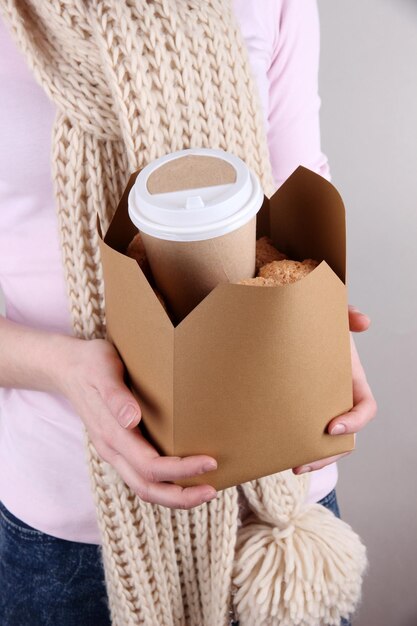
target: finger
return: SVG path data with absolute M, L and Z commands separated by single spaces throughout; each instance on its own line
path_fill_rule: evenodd
M 327 429 L 330 435 L 337 435 L 353 433 L 357 433 L 362 429 L 375 417 L 377 410 L 377 406 L 372 394 L 371 396 L 367 396 L 361 400 L 347 413 L 337 417 L 330 422 Z
M 364 332 L 370 327 L 371 321 L 369 317 L 358 309 L 352 305 L 348 305 L 349 321 L 349 325 L 350 331 L 355 332 Z
M 321 469 L 333 463 L 352 453 L 349 451 L 344 453 L 337 455 L 325 458 L 318 461 L 312 462 L 311 463 L 293 468 L 293 473 L 297 475 Z
M 166 483 L 151 483 L 142 479 L 128 463 L 123 457 L 119 456 L 119 458 L 114 462 L 114 466 L 123 479 L 138 496 L 143 501 L 164 506 L 171 508 L 185 509 L 189 509 L 209 501 L 215 498 L 217 494 L 216 490 L 209 485 L 205 485 L 189 487 L 184 488 L 180 486 Z
M 94 444 L 105 450 L 105 460 L 113 466 L 113 461 L 116 456 L 122 456 L 134 470 L 146 480 L 154 482 L 176 480 L 199 475 L 217 468 L 217 463 L 215 459 L 207 455 L 197 455 L 185 457 L 161 457 L 156 450 L 142 435 L 138 430 L 134 431 L 120 427 L 113 417 L 101 396 L 97 393 L 94 397 L 89 397 L 90 413 L 97 415 L 97 419 L 91 420 L 89 431 Z
M 352 335 L 350 335 L 352 364 L 352 377 L 353 397 L 354 407 L 348 412 L 334 418 L 327 426 L 327 431 L 332 435 L 336 435 L 348 433 L 355 433 L 362 429 L 366 424 L 374 418 L 377 412 L 377 404 L 367 380 L 366 375 L 360 360 L 354 340 Z
M 327 431 L 332 435 L 336 435 L 359 432 L 366 424 L 374 418 L 377 412 L 377 405 L 371 389 L 367 381 L 365 373 L 361 363 L 359 357 L 355 344 L 351 335 L 352 364 L 353 378 L 352 377 L 354 407 L 350 411 L 336 417 L 328 424 Z
M 145 480 L 149 482 L 172 481 L 199 475 L 213 470 L 217 468 L 217 464 L 214 458 L 207 455 L 197 455 L 184 457 L 172 456 L 160 456 L 153 446 L 147 441 L 143 437 L 140 432 L 132 432 L 121 429 L 116 434 L 114 441 L 114 447 L 135 471 Z
M 119 380 L 103 381 L 99 391 L 100 395 L 111 414 L 124 429 L 133 429 L 139 424 L 141 417 L 141 410 L 139 405 L 135 398 L 128 388 L 124 383 L 122 376 Z

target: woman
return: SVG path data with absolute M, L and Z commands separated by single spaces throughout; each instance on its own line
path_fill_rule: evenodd
M 2 521 L 0 540 L 0 622 L 5 626 L 29 624 L 110 624 L 99 545 L 103 543 L 107 585 L 114 624 L 220 624 L 227 619 L 232 561 L 238 524 L 236 491 L 218 494 L 209 485 L 182 489 L 168 482 L 214 469 L 217 460 L 203 455 L 181 459 L 161 457 L 139 434 L 140 407 L 125 385 L 121 360 L 104 337 L 103 299 L 95 227 L 96 211 L 108 224 L 129 172 L 163 153 L 190 146 L 209 145 L 234 151 L 259 173 L 268 196 L 300 163 L 327 177 L 328 162 L 320 151 L 317 84 L 318 38 L 317 11 L 314 0 L 234 1 L 232 16 L 227 2 L 113 1 L 39 3 L 4 1 L 0 56 L 2 140 L 0 149 L 1 203 L 0 218 L 0 279 L 6 299 L 6 318 L 0 320 L 0 383 L 1 387 L 0 492 Z M 334 494 L 337 472 L 334 458 L 293 469 L 296 474 L 315 469 L 308 484 L 285 475 L 285 486 L 306 485 L 302 499 L 338 510 Z M 358 432 L 375 413 L 375 403 L 355 350 L 353 352 L 355 408 L 329 424 L 329 433 Z M 83 445 L 84 426 L 90 439 L 90 467 L 99 523 L 91 495 Z M 369 321 L 351 309 L 351 330 L 365 330 Z M 261 514 L 255 494 L 245 487 L 251 507 Z M 211 533 L 211 545 L 189 539 Z M 303 609 L 304 624 L 313 624 L 314 615 Z M 338 615 L 330 604 L 323 616 Z M 255 481 L 260 500 L 264 482 Z M 216 544 L 223 562 L 214 562 Z M 49 153 L 51 131 L 53 155 L 51 168 Z M 349 602 L 339 615 L 348 616 Z M 291 602 L 281 610 L 291 614 Z

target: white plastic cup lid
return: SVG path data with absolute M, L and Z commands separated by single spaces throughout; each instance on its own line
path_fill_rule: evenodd
M 240 158 L 223 150 L 202 148 L 178 151 L 164 156 L 148 164 L 139 174 L 129 194 L 128 209 L 130 218 L 140 231 L 156 238 L 175 241 L 199 241 L 224 235 L 241 227 L 254 217 L 262 205 L 264 196 L 259 179 Z M 215 184 L 218 179 L 221 184 Z

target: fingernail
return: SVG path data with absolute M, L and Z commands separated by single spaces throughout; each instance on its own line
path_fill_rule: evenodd
M 311 466 L 306 465 L 301 467 L 297 470 L 297 474 L 301 474 L 309 472 L 312 470 Z
M 217 492 L 212 490 L 209 490 L 203 494 L 201 502 L 203 503 L 206 502 L 213 500 L 217 496 Z
M 346 427 L 344 424 L 338 423 L 340 424 L 337 424 L 331 429 L 330 434 L 333 435 L 338 435 L 342 434 L 346 432 Z
M 217 469 L 217 463 L 214 461 L 207 461 L 203 466 L 203 472 L 213 471 L 213 470 Z
M 134 421 L 138 414 L 138 412 L 133 405 L 126 405 L 119 414 L 119 422 L 125 429 Z

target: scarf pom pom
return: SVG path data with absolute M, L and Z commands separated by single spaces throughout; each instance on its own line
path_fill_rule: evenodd
M 347 523 L 337 518 L 328 510 L 316 503 L 307 507 L 282 528 L 261 521 L 252 515 L 239 531 L 233 575 L 233 582 L 235 589 L 234 604 L 241 626 L 338 626 L 342 618 L 348 618 L 354 611 L 360 599 L 362 578 L 367 565 L 366 550 L 359 537 Z

